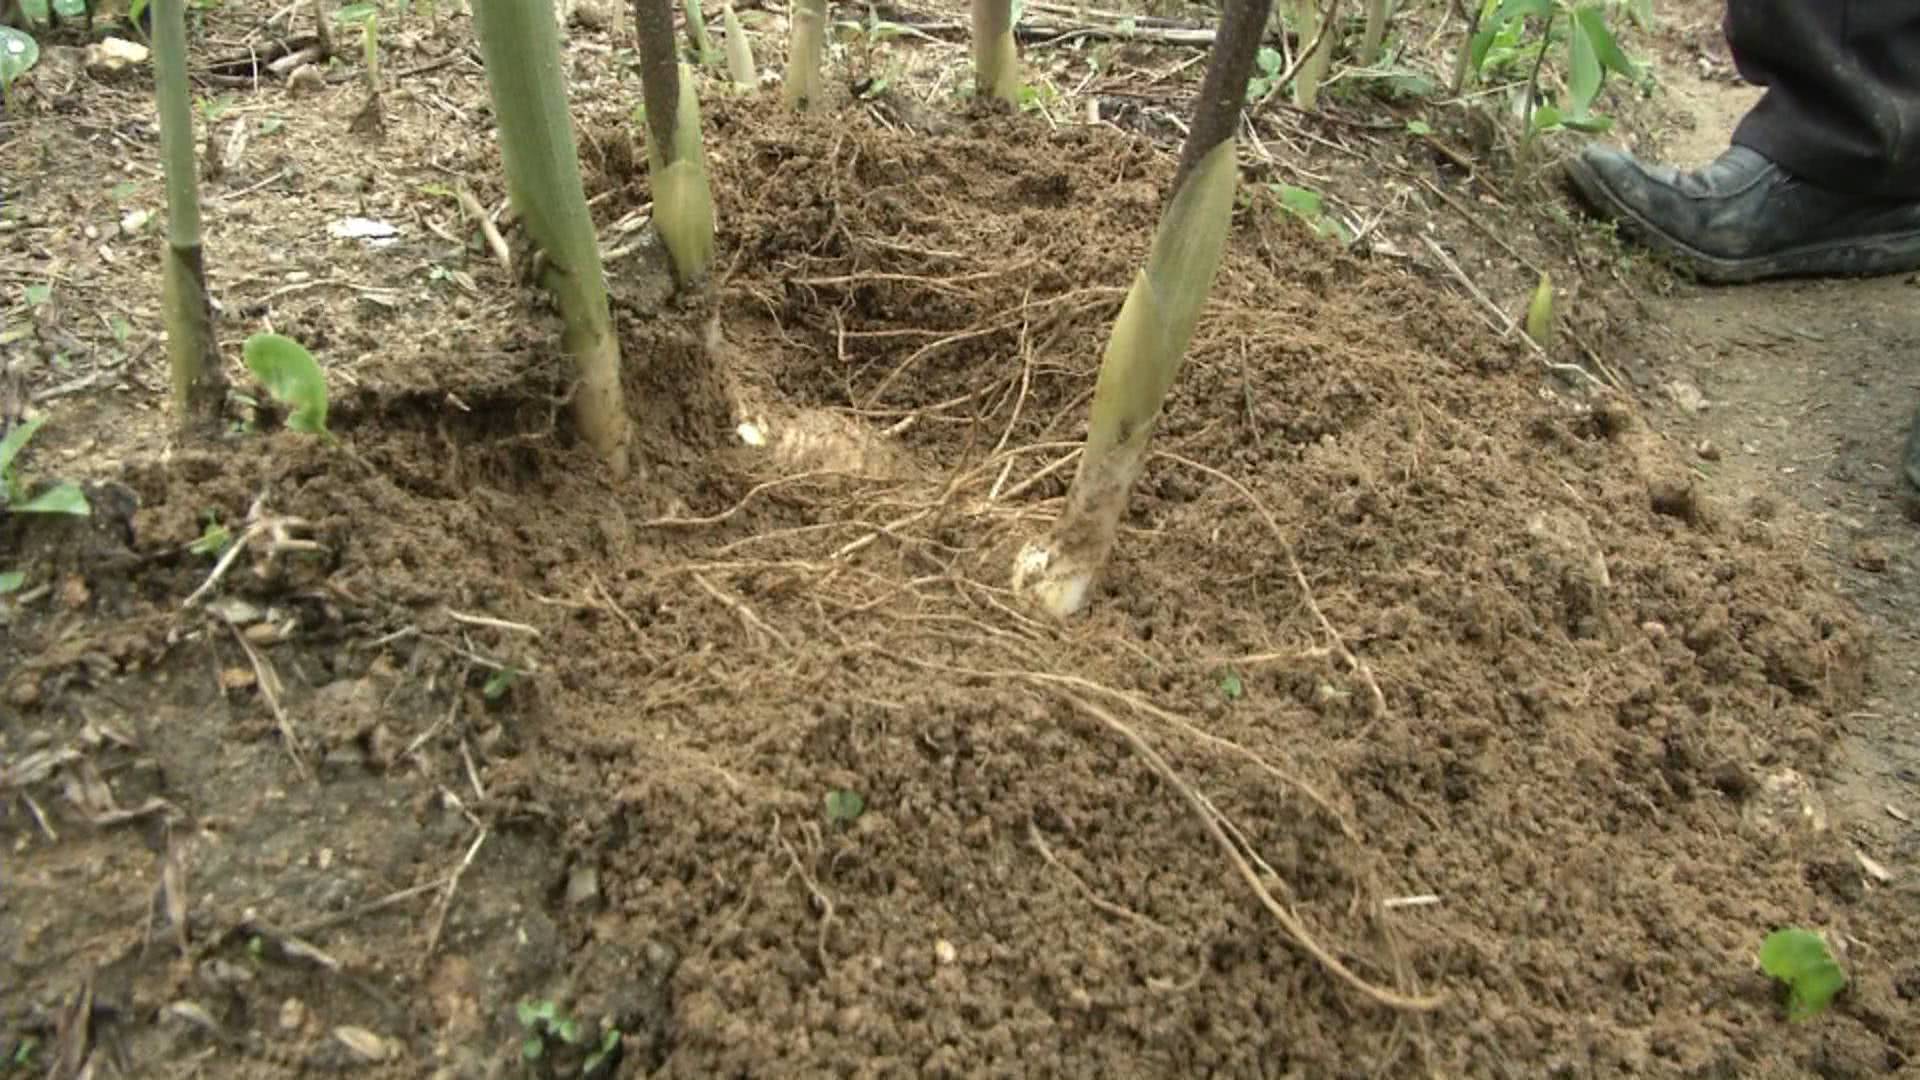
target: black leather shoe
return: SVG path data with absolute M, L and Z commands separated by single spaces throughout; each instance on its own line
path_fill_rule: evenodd
M 1733 283 L 1788 276 L 1875 275 L 1920 269 L 1920 202 L 1887 202 L 1831 192 L 1805 184 L 1753 149 L 1735 145 L 1706 167 L 1693 172 L 1643 164 L 1622 150 L 1595 144 L 1587 147 L 1566 166 L 1576 190 L 1597 213 L 1614 219 L 1650 246 L 1673 255 L 1704 282 Z

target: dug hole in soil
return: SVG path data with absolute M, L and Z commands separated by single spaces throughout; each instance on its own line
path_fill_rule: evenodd
M 635 480 L 612 485 L 570 434 L 556 321 L 503 272 L 480 273 L 465 317 L 296 299 L 279 327 L 339 364 L 332 426 L 351 453 L 285 432 L 136 458 L 96 485 L 90 522 L 5 521 L 0 553 L 53 590 L 11 610 L 5 639 L 6 885 L 0 900 L 6 1034 L 153 1075 L 265 1076 L 326 1067 L 382 1076 L 560 1074 L 618 1030 L 598 1075 L 1703 1076 L 1866 1075 L 1912 1054 L 1911 956 L 1849 955 L 1854 982 L 1818 1027 L 1788 1026 L 1754 950 L 1780 924 L 1846 931 L 1860 885 L 1843 847 L 1805 822 L 1801 794 L 1862 687 L 1868 648 L 1852 617 L 1755 505 L 1710 503 L 1626 406 L 1565 392 L 1436 279 L 1340 251 L 1255 193 L 1248 201 L 1092 614 L 1064 628 L 1035 620 L 1005 590 L 1013 553 L 1060 509 L 1105 335 L 1153 231 L 1172 161 L 1143 139 L 976 116 L 935 137 L 894 133 L 858 114 L 794 119 L 765 99 L 707 103 L 724 272 L 712 341 L 701 308 L 648 291 L 645 251 L 611 267 L 643 452 Z M 269 533 L 191 610 L 212 560 L 186 552 L 212 510 L 238 530 L 254 506 L 321 550 L 260 557 Z M 647 201 L 644 164 L 620 131 L 582 129 L 603 224 Z M 524 1002 L 550 1002 L 581 1028 L 523 1065 Z M 1251 882 L 1301 925 L 1345 980 L 1285 929 Z M 740 445 L 740 421 L 765 430 L 768 447 Z M 496 176 L 483 145 L 464 171 Z M 1430 1012 L 1381 1001 L 1439 997 Z

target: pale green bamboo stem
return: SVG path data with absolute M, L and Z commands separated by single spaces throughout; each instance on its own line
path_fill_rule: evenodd
M 567 104 L 558 31 L 552 6 L 544 0 L 474 0 L 473 16 L 499 131 L 502 159 L 510 201 L 548 260 L 543 282 L 557 299 L 565 325 L 564 346 L 575 361 L 581 382 L 573 397 L 575 419 L 583 436 L 618 479 L 630 471 L 631 428 L 620 380 L 620 350 L 612 320 L 594 226 L 584 196 L 572 123 Z
M 828 5 L 827 0 L 792 0 L 790 48 L 783 89 L 783 100 L 789 108 L 808 111 L 823 105 L 821 68 L 823 59 Z
M 974 69 L 976 93 L 981 97 L 998 99 L 1017 106 L 1020 86 L 1018 56 L 1013 34 L 1011 0 L 972 0 L 971 51 Z

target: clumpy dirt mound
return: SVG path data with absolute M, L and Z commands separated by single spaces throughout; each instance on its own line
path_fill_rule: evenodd
M 19 621 L 3 647 L 8 700 L 103 740 L 87 701 L 147 662 L 178 677 L 151 694 L 188 735 L 143 731 L 192 814 L 216 805 L 253 840 L 202 855 L 193 974 L 131 977 L 123 1015 L 147 1020 L 182 995 L 227 1002 L 210 1023 L 177 1009 L 155 1054 L 186 1057 L 216 1030 L 236 1076 L 269 1062 L 391 1059 L 473 1074 L 522 1052 L 515 1002 L 551 1001 L 581 1020 L 591 1044 L 617 1029 L 621 1075 L 1788 1075 L 1817 1065 L 1865 1071 L 1914 1052 L 1886 957 L 1855 956 L 1855 985 L 1818 1038 L 1786 1027 L 1751 955 L 1767 930 L 1790 921 L 1846 933 L 1858 890 L 1840 844 L 1773 798 L 1822 761 L 1834 721 L 1859 696 L 1865 649 L 1855 625 L 1758 506 L 1715 506 L 1627 411 L 1555 394 L 1529 358 L 1480 334 L 1474 311 L 1413 271 L 1340 253 L 1254 190 L 1091 617 L 1062 628 L 1033 619 L 1004 590 L 1013 551 L 1059 510 L 1108 326 L 1150 238 L 1170 163 L 1146 144 L 1004 118 L 930 138 L 730 101 L 708 109 L 722 224 L 721 339 L 711 352 L 673 316 L 623 310 L 629 352 L 654 396 L 711 355 L 735 404 L 707 395 L 650 438 L 641 480 L 611 485 L 567 437 L 552 338 L 473 319 L 475 364 L 428 366 L 449 342 L 394 338 L 340 412 L 357 460 L 286 434 L 131 469 L 134 568 L 74 560 L 10 526 L 5 549 L 87 581 L 146 633 L 120 654 L 79 647 L 87 597 Z M 208 561 L 184 551 L 211 508 L 239 529 L 261 496 L 323 550 L 243 559 L 213 593 L 234 625 L 166 614 L 207 577 Z M 24 811 L 5 822 L 38 899 L 50 906 L 77 871 Z M 782 456 L 727 442 L 738 419 L 862 443 L 860 454 Z M 615 153 L 595 176 L 598 214 L 618 218 L 646 199 L 644 173 Z M 209 960 L 312 962 L 309 939 L 336 955 L 305 983 L 206 974 Z M 6 977 L 51 1007 L 65 984 L 41 952 Z M 279 800 L 292 854 L 248 860 Z M 247 792 L 216 795 L 216 763 L 247 748 Z M 49 802 L 57 769 L 16 789 Z M 491 310 L 527 309 L 502 280 Z M 6 1019 L 51 1031 L 46 1010 Z

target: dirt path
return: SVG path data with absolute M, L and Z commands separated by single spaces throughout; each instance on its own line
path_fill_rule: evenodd
M 1920 565 L 1915 545 L 1920 503 L 1900 472 L 1899 458 L 1920 397 L 1920 290 L 1911 274 L 1863 280 L 1778 282 L 1731 288 L 1689 287 L 1649 300 L 1654 351 L 1645 366 L 1666 401 L 1655 406 L 1668 433 L 1691 444 L 1704 491 L 1734 504 L 1768 498 L 1806 510 L 1811 542 L 1842 592 L 1858 603 L 1877 637 L 1871 696 L 1845 719 L 1844 757 L 1824 783 L 1830 806 L 1848 820 L 1862 850 L 1890 864 L 1912 866 L 1920 854 L 1920 831 L 1887 811 L 1920 816 Z M 1760 94 L 1754 87 L 1698 78 L 1687 65 L 1675 64 L 1662 71 L 1666 87 L 1694 124 L 1673 129 L 1667 159 L 1685 165 L 1704 163 L 1723 150 L 1734 123 Z

